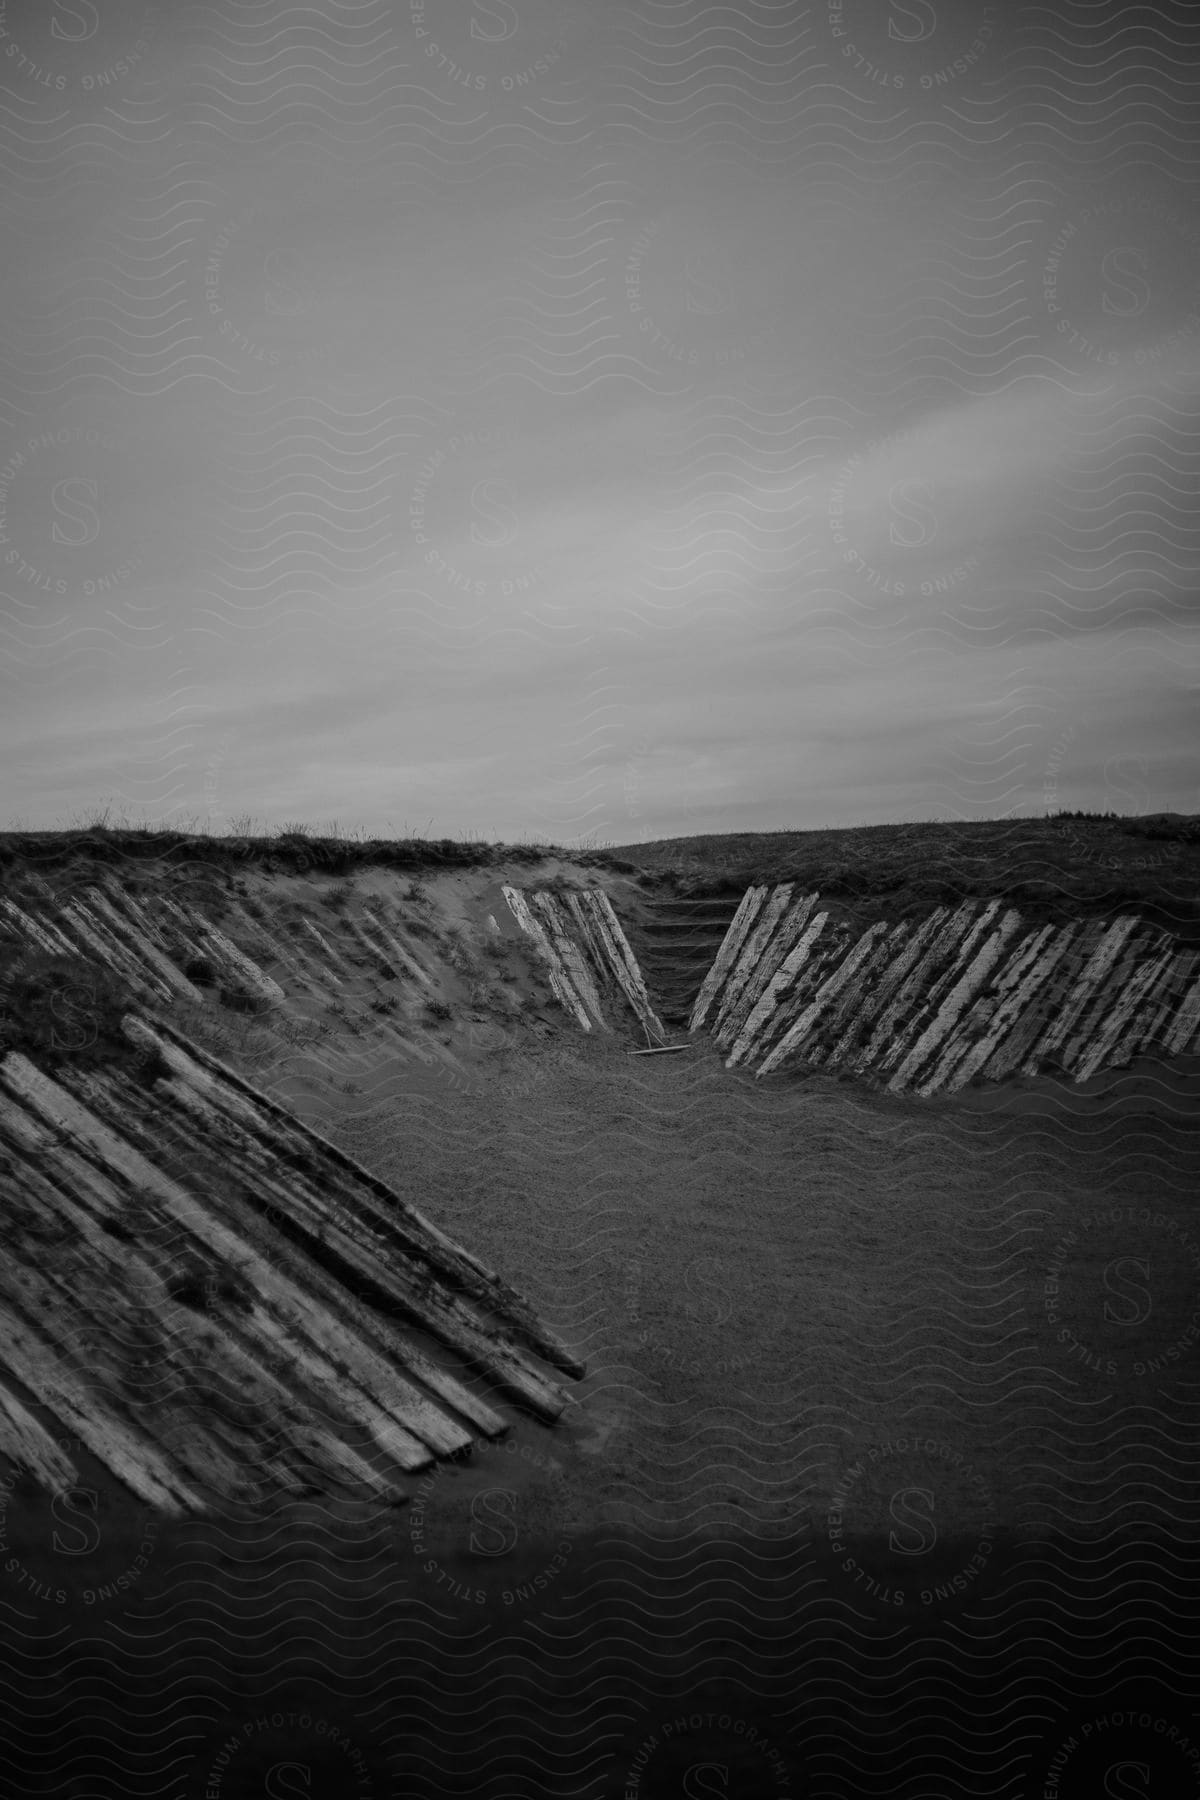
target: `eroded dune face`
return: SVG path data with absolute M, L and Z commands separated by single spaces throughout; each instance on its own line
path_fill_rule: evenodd
M 56 1492 L 79 1480 L 78 1461 L 61 1449 L 67 1437 L 149 1507 L 168 1516 L 202 1511 L 214 1504 L 326 1493 L 381 1503 L 408 1498 L 397 1479 L 509 1432 L 515 1412 L 552 1424 L 567 1403 L 556 1376 L 578 1379 L 585 1368 L 509 1284 L 275 1097 L 341 1058 L 347 1069 L 415 1066 L 459 1086 L 491 1043 L 471 1038 L 458 1056 L 443 1028 L 464 1005 L 502 1039 L 504 1018 L 520 1008 L 505 999 L 498 925 L 473 945 L 458 893 L 394 901 L 369 889 L 355 899 L 295 880 L 289 893 L 198 894 L 163 870 L 142 870 L 141 891 L 98 870 L 68 888 L 30 876 L 3 900 L 5 1049 L 0 1065 L 0 1149 L 9 1254 L 0 1284 L 0 1452 Z
M 516 1106 L 557 1068 L 608 1092 L 626 1055 L 692 1048 L 708 1080 L 827 1073 L 917 1099 L 1049 1072 L 1081 1085 L 1138 1057 L 1188 1057 L 1200 1031 L 1200 954 L 1134 913 L 1037 924 L 997 897 L 930 909 L 923 918 L 874 918 L 789 882 L 694 898 L 652 896 L 626 875 L 563 858 L 408 874 L 366 865 L 342 879 L 310 870 L 200 870 L 159 862 L 12 873 L 0 900 L 4 1048 L 0 1069 L 0 1153 L 13 1255 L 0 1280 L 0 1453 L 56 1492 L 78 1473 L 72 1442 L 154 1511 L 178 1515 L 268 1495 L 341 1494 L 384 1505 L 411 1498 L 404 1478 L 506 1435 L 521 1417 L 555 1429 L 585 1362 L 510 1284 L 537 1251 L 528 1244 L 500 1275 L 430 1221 L 403 1182 L 394 1187 L 321 1134 L 322 1124 L 423 1092 Z M 599 1407 L 594 1436 L 612 1435 Z

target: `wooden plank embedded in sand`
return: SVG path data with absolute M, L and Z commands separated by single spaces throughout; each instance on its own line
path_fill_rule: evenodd
M 139 927 L 139 922 L 121 913 L 101 889 L 93 887 L 86 890 L 86 896 L 97 914 L 103 917 L 116 937 L 125 943 L 130 952 L 153 971 L 175 996 L 203 1005 L 204 995 L 151 940 L 147 932 Z
M 0 1381 L 0 1453 L 17 1467 L 27 1471 L 46 1487 L 60 1491 L 77 1485 L 79 1477 L 76 1465 L 5 1382 Z
M 78 946 L 65 936 L 51 920 L 36 918 L 4 896 L 0 896 L 0 915 L 29 944 L 51 955 L 65 955 L 76 956 L 80 954 Z
M 569 896 L 572 908 L 582 925 L 590 923 L 599 942 L 606 966 L 616 979 L 639 1020 L 653 1034 L 665 1037 L 665 1028 L 652 1006 L 636 959 L 605 893 L 600 888 Z
M 715 998 L 722 988 L 728 973 L 738 956 L 746 936 L 766 897 L 768 890 L 766 886 L 752 886 L 746 890 L 696 998 L 688 1024 L 688 1031 L 695 1031 L 702 1025 Z
M 818 898 L 815 893 L 802 898 L 788 909 L 772 934 L 738 996 L 723 1012 L 714 1031 L 716 1042 L 723 1047 L 731 1046 L 737 1039 L 752 1012 L 765 991 L 770 987 L 781 965 L 798 940 L 809 920 Z
M 714 1022 L 713 1033 L 718 1043 L 722 1043 L 723 1027 L 732 1014 L 765 953 L 777 925 L 789 905 L 793 889 L 791 884 L 781 884 L 775 888 L 728 976 Z
M 252 1390 L 271 1384 L 263 1406 L 267 1416 L 298 1388 L 310 1390 L 313 1442 L 323 1421 L 345 1414 L 364 1426 L 401 1467 L 427 1467 L 431 1448 L 463 1449 L 471 1438 L 377 1356 L 372 1362 L 341 1321 L 248 1241 L 148 1159 L 138 1147 L 110 1129 L 71 1094 L 17 1054 L 0 1065 L 2 1085 L 91 1158 L 107 1166 L 121 1182 L 134 1188 L 209 1253 L 216 1267 L 236 1271 L 239 1287 L 254 1292 L 254 1313 L 247 1319 L 232 1305 L 221 1319 L 221 1333 L 206 1342 L 208 1360 L 228 1367 L 232 1386 Z M 93 1294 L 101 1311 L 92 1321 L 98 1338 L 104 1338 L 108 1314 L 127 1303 L 119 1268 L 126 1263 L 134 1273 L 148 1319 L 156 1316 L 161 1336 L 188 1339 L 203 1327 L 186 1309 L 168 1305 L 160 1274 L 135 1246 L 116 1249 L 111 1238 L 96 1235 L 90 1242 L 100 1264 L 89 1276 L 85 1270 L 67 1293 L 68 1309 L 60 1315 L 49 1290 L 43 1290 L 36 1315 L 56 1327 L 64 1351 L 78 1340 Z M 14 1299 L 14 1283 L 40 1279 L 39 1270 L 0 1270 L 0 1292 Z M 365 1375 L 364 1389 L 337 1373 L 339 1362 Z M 118 1273 L 103 1276 L 106 1249 Z M 75 1209 L 66 1201 L 61 1209 L 70 1218 Z M 132 1323 L 126 1321 L 125 1337 L 133 1337 Z M 330 1438 L 330 1454 L 343 1455 Z
M 728 1065 L 735 1066 L 753 1056 L 774 1019 L 781 994 L 789 988 L 806 962 L 813 945 L 819 937 L 828 918 L 828 913 L 821 912 L 808 922 L 797 943 L 787 952 L 781 965 L 773 974 L 749 1014 L 731 1047 L 727 1061 Z
M 593 1025 L 583 1001 L 574 988 L 567 970 L 544 924 L 535 916 L 521 890 L 505 885 L 502 890 L 509 908 L 522 931 L 531 938 L 547 966 L 552 990 L 566 1011 L 573 1014 L 583 1030 L 590 1033 Z
M 380 1238 L 397 1254 L 427 1265 L 431 1273 L 500 1317 L 509 1332 L 550 1364 L 577 1378 L 585 1373 L 585 1364 L 542 1324 L 527 1301 L 496 1272 L 447 1235 L 375 1175 L 200 1046 L 191 1043 L 163 1020 L 151 1027 L 143 1020 L 128 1018 L 122 1024 L 127 1036 L 143 1047 L 152 1042 L 169 1065 L 204 1091 L 217 1091 L 221 1104 L 263 1132 L 270 1126 L 276 1139 L 293 1155 L 317 1163 L 322 1193 L 337 1203 L 349 1226 L 369 1224 L 372 1235 L 365 1240 L 378 1255 Z
M 1122 982 L 1120 990 L 1098 1014 L 1093 1023 L 1093 1028 L 1066 1064 L 1077 1082 L 1087 1081 L 1105 1063 L 1120 1062 L 1122 1055 L 1121 1035 L 1126 1033 L 1136 1011 L 1157 984 L 1167 975 L 1173 961 L 1172 950 L 1160 935 L 1157 954 L 1152 954 Z
M 934 1017 L 925 1027 L 888 1082 L 889 1091 L 899 1092 L 928 1061 L 931 1054 L 952 1031 L 966 1005 L 989 978 L 1013 934 L 1021 925 L 1021 914 L 1011 908 L 1002 918 L 994 932 L 980 944 L 984 923 L 982 918 L 963 946 L 963 960 L 973 951 L 966 966 L 945 993 Z M 985 920 L 995 913 L 993 906 L 985 915 Z
M 924 1094 L 946 1088 L 955 1092 L 967 1084 L 993 1057 L 1014 1026 L 1031 1007 L 1035 997 L 1048 980 L 1062 949 L 1053 944 L 1058 934 L 1050 924 L 1026 939 L 1017 949 L 994 984 L 995 996 L 992 1013 L 980 1022 L 982 1029 L 971 1030 L 975 1021 L 973 1009 L 967 1008 L 957 1032 L 952 1033 L 918 1091 Z
M 590 1019 L 604 1031 L 611 1029 L 605 1018 L 598 990 L 578 945 L 571 936 L 569 919 L 553 894 L 535 890 L 525 895 L 530 907 L 539 915 L 570 989 L 579 1000 Z
M 1119 918 L 1101 932 L 1080 972 L 1023 1066 L 1023 1074 L 1037 1074 L 1045 1058 L 1063 1043 L 1103 982 L 1129 936 L 1142 922 L 1135 916 L 1126 915 Z
M 813 998 L 790 1025 L 782 1038 L 760 1065 L 756 1074 L 760 1077 L 773 1071 L 795 1050 L 800 1046 L 825 1009 L 851 978 L 870 953 L 877 940 L 887 929 L 883 921 L 870 926 L 848 955 L 822 984 Z

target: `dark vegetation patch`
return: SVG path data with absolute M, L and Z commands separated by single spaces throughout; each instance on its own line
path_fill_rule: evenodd
M 67 831 L 0 832 L 0 875 L 21 864 L 50 869 L 77 862 L 92 866 L 121 865 L 123 878 L 140 862 L 168 861 L 230 874 L 241 866 L 269 872 L 345 874 L 368 867 L 434 871 L 441 869 L 490 867 L 507 862 L 535 864 L 550 856 L 571 858 L 573 851 L 549 845 L 492 843 L 470 840 L 409 838 L 399 839 L 358 839 L 313 835 L 297 830 L 254 836 L 219 836 L 166 829 L 124 827 L 117 829 L 97 825 Z
M 253 1309 L 254 1298 L 248 1284 L 226 1269 L 211 1269 L 191 1268 L 177 1273 L 166 1282 L 166 1291 L 173 1301 L 195 1311 L 216 1312 L 225 1306 L 245 1315 Z
M 140 1007 L 125 982 L 105 966 L 73 956 L 27 948 L 0 967 L 0 1052 L 19 1051 L 47 1071 L 69 1066 L 87 1069 L 118 1068 L 148 1082 L 171 1073 L 160 1052 L 142 1052 L 125 1037 L 120 1024 L 123 1014 Z
M 271 1001 L 264 995 L 250 989 L 232 985 L 226 985 L 218 988 L 218 997 L 221 1005 L 228 1010 L 239 1014 L 258 1015 L 271 1010 Z

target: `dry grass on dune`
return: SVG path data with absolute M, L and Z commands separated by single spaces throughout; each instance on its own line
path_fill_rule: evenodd
M 740 890 L 751 884 L 793 881 L 831 896 L 869 903 L 892 918 L 911 917 L 969 897 L 1003 897 L 1038 922 L 1132 909 L 1189 939 L 1200 935 L 1200 817 L 1169 814 L 1122 818 L 1112 815 L 1060 814 L 1052 817 L 983 822 L 933 822 L 805 831 L 734 834 L 667 839 L 617 847 L 604 854 L 618 862 L 631 859 L 663 886 L 691 895 Z

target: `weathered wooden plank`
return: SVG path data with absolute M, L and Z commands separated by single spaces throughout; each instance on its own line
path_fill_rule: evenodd
M 735 1044 L 752 1012 L 802 933 L 816 905 L 816 893 L 803 897 L 788 909 L 777 925 L 744 985 L 740 994 L 719 1020 L 713 1034 L 718 1044 L 727 1047 Z
M 902 1055 L 906 1031 L 922 1007 L 936 970 L 955 965 L 959 945 L 970 921 L 961 911 L 939 908 L 921 927 L 900 960 L 906 970 L 863 1050 L 848 1059 L 848 1067 L 857 1072 L 885 1073 Z
M 374 1407 L 327 1361 L 314 1369 L 312 1347 L 289 1331 L 280 1354 L 273 1353 L 270 1335 L 280 1328 L 258 1301 L 250 1319 L 228 1304 L 200 1313 L 171 1299 L 169 1284 L 190 1246 L 179 1239 L 166 1250 L 117 1245 L 64 1198 L 59 1211 L 78 1228 L 73 1244 L 57 1246 L 54 1271 L 12 1260 L 0 1265 L 0 1300 L 38 1328 L 67 1370 L 86 1357 L 88 1390 L 97 1409 L 115 1403 L 182 1473 L 206 1493 L 256 1490 L 257 1475 L 243 1479 L 224 1457 L 220 1433 L 226 1423 L 213 1408 L 217 1395 L 234 1396 L 255 1439 L 258 1463 L 286 1461 L 298 1443 L 306 1459 L 318 1452 L 329 1466 L 345 1470 L 353 1457 L 359 1482 L 375 1490 L 382 1478 L 337 1437 L 336 1421 L 356 1420 L 402 1468 L 423 1469 L 433 1460 L 429 1450 Z M 153 1367 L 128 1368 L 128 1357 L 150 1335 L 158 1344 Z M 197 1403 L 197 1372 L 203 1367 L 209 1380 Z
M 571 989 L 579 998 L 592 1021 L 606 1032 L 612 1029 L 605 1018 L 597 987 L 577 944 L 571 936 L 569 920 L 555 896 L 541 891 L 535 891 L 526 895 L 529 905 L 541 918 Z
M 1151 956 L 1125 979 L 1119 991 L 1095 1021 L 1095 1028 L 1081 1044 L 1067 1064 L 1077 1082 L 1089 1080 L 1105 1063 L 1113 1061 L 1120 1055 L 1120 1038 L 1138 1007 L 1167 974 L 1174 959 L 1165 939 L 1161 939 L 1159 953 Z
M 61 932 L 51 919 L 36 918 L 5 897 L 0 896 L 0 913 L 20 936 L 31 945 L 53 955 L 79 955 L 79 947 Z
M 277 1139 L 320 1159 L 322 1188 L 332 1209 L 339 1186 L 347 1189 L 347 1200 L 338 1206 L 338 1215 L 351 1230 L 357 1223 L 370 1224 L 377 1235 L 372 1253 L 377 1255 L 380 1238 L 397 1254 L 427 1262 L 432 1272 L 498 1315 L 509 1332 L 554 1366 L 576 1376 L 584 1374 L 586 1366 L 541 1323 L 527 1302 L 502 1277 L 446 1234 L 375 1176 L 309 1126 L 295 1118 L 198 1045 L 192 1045 L 163 1020 L 151 1027 L 130 1017 L 124 1026 L 131 1040 L 144 1046 L 152 1038 L 168 1063 L 203 1090 L 206 1082 L 217 1085 L 223 1104 L 253 1122 L 259 1130 L 272 1121 Z
M 793 885 L 784 883 L 775 888 L 728 977 L 712 1029 L 717 1042 L 722 1044 L 722 1030 L 757 968 L 781 918 L 790 903 Z
M 943 998 L 934 1019 L 930 1021 L 903 1059 L 888 1083 L 889 1091 L 898 1091 L 905 1086 L 928 1060 L 930 1055 L 954 1027 L 966 1003 L 986 981 L 1012 935 L 1021 925 L 1021 914 L 1011 909 L 1001 920 L 995 932 L 978 947 L 969 963 Z M 974 947 L 979 941 L 972 932 L 966 941 Z
M 988 1061 L 983 1072 L 989 1080 L 1001 1079 L 1015 1072 L 1027 1071 L 1030 1061 L 1036 1061 L 1037 1047 L 1058 1015 L 1101 935 L 1103 929 L 1086 921 L 1074 921 L 1059 930 L 1051 942 L 1048 954 L 1049 965 L 1034 997 L 1010 1030 L 1004 1042 Z
M 1196 952 L 1176 947 L 1168 971 L 1156 988 L 1147 998 L 1144 1026 L 1140 1032 L 1131 1033 L 1127 1047 L 1131 1056 L 1144 1053 L 1157 1043 L 1178 1006 L 1192 970 L 1197 962 Z
M 975 938 L 978 916 L 976 908 L 960 907 L 952 914 L 940 935 L 930 942 L 926 953 L 913 972 L 913 977 L 905 986 L 904 1004 L 900 1009 L 890 1041 L 882 1049 L 873 1067 L 878 1076 L 893 1073 L 914 1041 L 935 1016 L 949 986 L 958 979 L 964 966 L 967 943 Z
M 9 1368 L 19 1369 L 22 1382 L 77 1438 L 139 1498 L 172 1517 L 205 1511 L 208 1501 L 203 1492 L 181 1477 L 153 1442 L 108 1409 L 75 1372 L 67 1367 L 27 1321 L 0 1301 L 0 1358 Z
M 785 955 L 783 962 L 771 977 L 751 1011 L 730 1050 L 726 1066 L 735 1066 L 753 1057 L 770 1027 L 779 1006 L 780 998 L 789 988 L 804 965 L 828 918 L 828 914 L 823 912 L 810 920 L 802 932 L 799 940 Z
M 217 927 L 206 920 L 199 929 L 200 943 L 214 955 L 248 988 L 270 1004 L 280 1004 L 285 998 L 284 991 L 274 979 L 268 976 Z
M 311 1373 L 317 1415 L 347 1414 L 366 1426 L 402 1467 L 420 1468 L 430 1460 L 426 1445 L 444 1455 L 466 1447 L 471 1437 L 398 1372 L 304 1286 L 302 1265 L 299 1282 L 278 1268 L 279 1256 L 265 1257 L 247 1239 L 190 1200 L 183 1205 L 171 1195 L 177 1185 L 155 1168 L 158 1180 L 151 1189 L 193 1240 L 214 1255 L 206 1259 L 215 1277 L 230 1269 L 256 1290 L 256 1311 L 252 1330 L 233 1305 L 220 1309 L 224 1339 L 206 1338 L 209 1355 L 241 1358 L 241 1366 L 229 1372 L 242 1384 L 272 1382 L 263 1404 L 274 1414 L 293 1391 L 298 1378 Z M 155 1316 L 164 1334 L 194 1347 L 205 1327 L 199 1315 L 168 1301 L 165 1283 L 178 1270 L 186 1240 L 176 1238 L 165 1258 L 152 1247 L 117 1243 L 73 1201 L 42 1186 L 39 1196 L 44 1211 L 56 1211 L 73 1226 L 74 1248 L 59 1250 L 58 1263 L 82 1262 L 78 1279 L 66 1287 L 59 1337 L 65 1349 L 78 1342 L 89 1294 L 98 1295 L 103 1316 L 128 1314 L 124 1290 L 133 1282 L 148 1316 Z M 28 1086 L 28 1099 L 46 1115 L 53 1108 L 56 1126 L 99 1148 L 103 1138 L 87 1129 L 85 1112 L 64 1089 L 43 1079 Z M 276 1376 L 260 1367 L 262 1351 L 284 1333 L 284 1352 Z M 40 1272 L 0 1266 L 0 1284 L 44 1279 Z M 43 1289 L 37 1315 L 48 1319 L 53 1309 L 53 1294 Z M 116 1166 L 136 1176 L 139 1164 L 126 1158 Z M 87 1269 L 84 1245 L 98 1261 L 98 1269 Z M 136 1145 L 128 1145 L 135 1159 L 142 1156 Z M 345 1376 L 338 1374 L 334 1362 L 344 1364 Z
M 1199 974 L 1182 996 L 1177 1010 L 1163 1040 L 1164 1048 L 1168 1054 L 1181 1054 L 1187 1050 L 1200 1024 L 1200 975 Z
M 902 925 L 888 928 L 876 943 L 871 953 L 860 966 L 856 974 L 825 1013 L 822 1020 L 822 1035 L 843 1034 L 848 1027 L 854 1029 L 865 1016 L 869 1017 L 874 1010 L 872 999 L 873 990 L 879 987 L 895 959 L 898 948 L 906 940 L 907 932 Z M 840 1035 L 829 1053 L 842 1039 Z M 828 1066 L 830 1058 L 826 1057 L 824 1063 Z
M 28 1409 L 6 1382 L 0 1379 L 0 1455 L 31 1474 L 45 1487 L 61 1491 L 78 1485 L 79 1477 L 77 1466 Z
M 706 1018 L 714 1000 L 723 987 L 729 971 L 738 957 L 747 934 L 767 895 L 767 886 L 753 886 L 747 889 L 697 995 L 688 1024 L 688 1031 L 696 1031 Z
M 825 989 L 851 953 L 856 941 L 853 931 L 845 921 L 833 921 L 810 944 L 803 962 L 787 990 L 781 995 L 774 1012 L 760 1028 L 752 1055 L 760 1061 L 773 1050 L 810 1005 L 821 995 L 822 1018 L 826 1003 L 831 1005 L 844 988 L 841 982 L 827 994 Z M 805 1033 L 804 1044 L 807 1050 L 811 1030 Z
M 438 984 L 422 959 L 418 946 L 400 936 L 408 921 L 399 907 L 385 907 L 384 902 L 368 903 L 364 909 L 393 955 L 409 968 L 421 985 L 431 991 L 436 990 Z
M 548 968 L 552 990 L 566 1011 L 573 1014 L 582 1029 L 590 1034 L 592 1023 L 583 1001 L 575 991 L 560 957 L 542 921 L 535 916 L 522 892 L 506 885 L 502 890 L 509 908 L 521 929 L 532 939 Z
M 484 1435 L 496 1437 L 510 1429 L 506 1420 L 453 1374 L 434 1361 L 387 1317 L 367 1311 L 347 1288 L 255 1211 L 253 1206 L 278 1198 L 281 1213 L 290 1216 L 296 1181 L 274 1180 L 269 1149 L 255 1140 L 213 1102 L 182 1080 L 166 1085 L 165 1099 L 183 1107 L 188 1119 L 212 1145 L 214 1156 L 223 1153 L 234 1161 L 234 1188 L 227 1207 L 210 1195 L 209 1204 L 232 1216 L 235 1208 L 247 1214 L 244 1229 L 253 1242 L 260 1235 L 274 1263 L 292 1280 L 313 1292 L 328 1310 L 352 1321 L 356 1334 L 382 1357 L 399 1363 Z M 368 1374 L 380 1403 L 391 1404 L 391 1371 L 384 1362 L 385 1382 L 380 1388 L 379 1364 Z
M 1057 1056 L 1062 1068 L 1073 1075 L 1079 1059 L 1085 1052 L 1112 1009 L 1118 1006 L 1127 986 L 1144 961 L 1148 945 L 1145 935 L 1136 930 L 1122 946 L 1087 1000 Z
M 652 1006 L 636 959 L 605 893 L 599 889 L 591 889 L 578 896 L 580 915 L 593 921 L 609 966 L 639 1019 L 650 1032 L 665 1037 L 665 1028 Z
M 599 981 L 608 985 L 614 978 L 615 973 L 610 955 L 605 945 L 593 914 L 584 904 L 585 895 L 571 891 L 565 896 L 566 904 L 571 916 L 572 927 L 586 962 L 590 965 Z
M 120 975 L 139 998 L 163 1002 L 171 1000 L 171 988 L 156 976 L 151 975 L 123 944 L 97 920 L 89 915 L 82 902 L 73 899 L 63 910 L 60 917 L 71 929 L 79 941 L 102 966 Z
M 123 915 L 100 888 L 93 887 L 86 890 L 86 896 L 96 912 L 107 922 L 115 937 L 124 942 L 132 955 L 148 966 L 173 994 L 203 1005 L 204 995 L 152 941 L 148 933 L 139 930 L 137 922 Z
M 1066 945 L 1059 941 L 1063 935 L 1049 924 L 1029 939 L 997 983 L 999 1002 L 986 1028 L 959 1059 L 951 1072 L 947 1070 L 940 1077 L 951 1090 L 961 1089 L 980 1071 L 993 1066 L 996 1058 L 1010 1038 L 1014 1028 L 1030 1013 L 1064 951 Z
M 812 1000 L 806 1005 L 779 1042 L 760 1065 L 757 1073 L 760 1078 L 778 1068 L 784 1059 L 800 1046 L 829 1003 L 852 977 L 871 951 L 879 936 L 886 931 L 885 923 L 879 922 L 869 927 L 848 955 L 822 985 Z
M 963 1067 L 971 1061 L 981 1039 L 989 1039 L 994 1032 L 996 1019 L 1003 1011 L 1006 999 L 1036 961 L 1037 953 L 1045 934 L 1028 934 L 1002 953 L 987 982 L 970 997 L 935 1052 L 916 1091 L 925 1096 L 947 1089 L 957 1090 L 967 1078 Z
M 1135 916 L 1121 916 L 1102 932 L 1098 942 L 1089 954 L 1082 970 L 1071 985 L 1071 990 L 1054 1014 L 1023 1067 L 1023 1072 L 1031 1075 L 1037 1073 L 1046 1057 L 1063 1043 L 1108 973 L 1126 940 L 1140 922 Z

